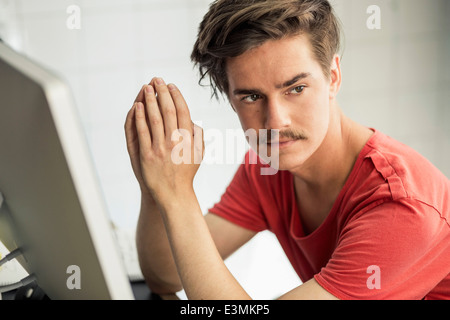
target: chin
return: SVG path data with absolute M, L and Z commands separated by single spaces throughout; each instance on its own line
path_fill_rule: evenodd
M 292 171 L 297 168 L 302 166 L 311 156 L 314 152 L 310 150 L 305 150 L 305 148 L 301 148 L 297 147 L 298 148 L 291 148 L 279 151 L 278 157 L 274 155 L 275 156 L 269 157 L 261 157 L 264 163 L 269 163 L 273 169 L 281 171 Z M 268 154 L 271 155 L 270 151 Z
M 283 171 L 292 171 L 296 168 L 300 167 L 301 166 L 305 163 L 306 159 L 304 159 L 301 157 L 286 157 L 280 156 L 279 162 L 279 166 L 278 170 Z

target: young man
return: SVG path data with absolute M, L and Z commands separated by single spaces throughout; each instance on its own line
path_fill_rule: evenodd
M 257 141 L 256 153 L 264 145 L 269 153 L 278 152 L 278 173 L 262 176 L 260 168 L 269 166 L 261 162 L 249 164 L 250 151 L 218 204 L 204 217 L 193 190 L 193 180 L 202 155 L 202 130 L 192 124 L 187 106 L 180 92 L 173 84 L 167 85 L 159 77 L 143 87 L 128 115 L 125 126 L 128 149 L 134 171 L 142 191 L 142 205 L 137 230 L 137 243 L 141 266 L 150 289 L 159 294 L 174 292 L 184 288 L 189 299 L 246 299 L 250 298 L 222 262 L 258 232 L 269 229 L 276 235 L 303 284 L 282 296 L 284 299 L 450 299 L 450 186 L 448 179 L 419 154 L 377 131 L 357 124 L 343 114 L 336 99 L 341 83 L 339 48 L 339 25 L 327 0 L 219 0 L 212 4 L 200 27 L 192 58 L 200 68 L 202 78 L 209 76 L 215 94 L 225 93 L 245 130 L 276 130 L 280 135 Z M 189 133 L 180 143 L 191 152 L 189 163 L 175 164 L 171 156 L 178 142 L 171 139 L 173 131 Z

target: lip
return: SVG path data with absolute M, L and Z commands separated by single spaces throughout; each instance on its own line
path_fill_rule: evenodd
M 270 142 L 266 143 L 270 146 L 277 147 L 280 149 L 285 148 L 290 146 L 299 140 L 284 140 L 286 141 L 272 142 Z

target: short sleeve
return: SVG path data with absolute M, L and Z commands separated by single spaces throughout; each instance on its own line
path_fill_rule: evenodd
M 398 201 L 391 201 L 380 204 L 369 210 L 353 216 L 342 231 L 335 250 L 327 264 L 315 277 L 316 281 L 325 289 L 340 299 L 423 299 L 436 286 L 450 274 L 450 234 L 448 222 L 432 207 L 418 201 L 405 198 Z
M 208 211 L 222 217 L 244 228 L 257 232 L 263 231 L 268 229 L 267 221 L 264 217 L 260 202 L 255 192 L 256 183 L 252 180 L 250 170 L 253 170 L 252 165 L 243 163 L 238 169 L 234 177 L 219 201 Z

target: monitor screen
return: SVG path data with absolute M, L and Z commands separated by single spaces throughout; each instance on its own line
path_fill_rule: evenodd
M 20 247 L 23 254 L 18 260 L 28 273 L 35 275 L 37 283 L 51 299 L 132 299 L 133 295 L 123 264 L 116 246 L 106 208 L 86 141 L 70 91 L 64 81 L 54 74 L 0 42 L 0 190 L 3 200 L 0 210 L 0 240 L 10 251 Z

